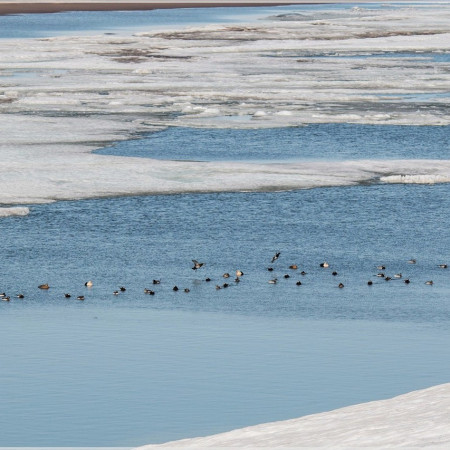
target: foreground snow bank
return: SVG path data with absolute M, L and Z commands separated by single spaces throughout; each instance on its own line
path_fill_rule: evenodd
M 450 383 L 410 393 L 386 400 L 376 401 L 352 406 L 328 412 L 285 421 L 263 424 L 211 436 L 170 442 L 162 445 L 148 445 L 140 448 L 140 450 L 163 447 L 179 447 L 186 448 L 209 447 L 219 448 L 246 447 L 252 448 L 263 447 L 279 448 L 314 447 L 322 446 L 335 448 L 342 447 L 348 448 L 367 447 L 421 447 L 448 448 L 450 441 Z

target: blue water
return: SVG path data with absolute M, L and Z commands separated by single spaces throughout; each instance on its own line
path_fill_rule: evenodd
M 256 423 L 285 419 L 356 403 L 386 397 L 448 381 L 450 355 L 447 343 L 450 331 L 450 280 L 448 270 L 436 266 L 449 258 L 450 185 L 427 186 L 393 185 L 305 190 L 297 192 L 183 195 L 92 200 L 33 206 L 30 216 L 1 220 L 2 289 L 13 295 L 23 291 L 26 299 L 0 303 L 1 370 L 0 375 L 0 444 L 4 446 L 76 446 L 135 445 L 219 432 Z M 375 277 L 377 264 L 386 264 L 386 274 L 401 273 L 412 280 L 408 286 L 400 280 L 387 281 Z M 240 284 L 222 278 L 223 272 L 245 271 Z M 192 270 L 191 258 L 206 262 L 198 272 Z M 277 250 L 282 252 L 269 274 L 270 259 Z M 128 289 L 116 297 L 112 294 L 121 284 Z M 50 291 L 40 291 L 36 285 L 49 282 Z M 215 284 L 231 283 L 230 288 L 215 290 Z M 146 287 L 157 291 L 153 297 L 143 293 Z M 83 285 L 89 278 L 95 282 L 90 290 Z M 329 270 L 319 266 L 323 260 L 330 261 Z M 280 278 L 277 285 L 267 284 L 272 277 Z M 300 268 L 296 271 L 287 268 L 295 262 Z M 161 285 L 152 286 L 152 279 L 161 279 Z M 433 287 L 423 284 L 428 279 L 435 281 Z M 415 266 L 405 262 L 417 257 Z M 85 301 L 75 300 L 83 293 Z M 74 296 L 65 300 L 66 291 Z
M 206 161 L 250 161 L 254 162 L 316 160 L 338 161 L 353 159 L 450 159 L 450 127 L 399 126 L 377 125 L 330 124 L 312 124 L 305 127 L 265 129 L 198 129 L 174 127 L 135 140 L 119 142 L 112 146 L 96 152 L 109 155 L 143 157 L 159 159 Z
M 0 16 L 0 38 L 33 38 L 75 34 L 97 31 L 109 33 L 119 33 L 133 28 L 151 30 L 170 27 L 200 25 L 210 23 L 230 23 L 249 22 L 263 19 L 269 16 L 288 12 L 303 11 L 337 10 L 351 8 L 355 4 L 337 5 L 308 5 L 269 7 L 208 8 L 189 8 L 152 10 L 148 11 L 68 12 L 49 14 L 24 14 Z M 387 5 L 371 4 L 365 6 L 372 8 L 383 8 Z

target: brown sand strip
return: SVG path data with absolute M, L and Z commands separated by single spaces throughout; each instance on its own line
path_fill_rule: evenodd
M 310 3 L 307 1 L 290 1 L 282 2 L 278 1 L 270 2 L 263 1 L 259 2 L 251 1 L 252 2 L 232 1 L 223 1 L 218 0 L 209 2 L 180 2 L 174 1 L 160 2 L 156 1 L 142 2 L 82 2 L 42 2 L 24 3 L 18 2 L 12 3 L 4 2 L 0 2 L 0 15 L 11 14 L 34 13 L 51 13 L 69 11 L 97 11 L 140 10 L 183 8 L 217 7 L 228 6 L 232 7 L 259 6 L 269 6 Z

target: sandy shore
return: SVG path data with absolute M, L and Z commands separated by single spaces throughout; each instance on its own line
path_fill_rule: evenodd
M 352 0 L 263 0 L 247 0 L 243 1 L 235 0 L 176 0 L 172 1 L 152 0 L 133 0 L 128 2 L 121 0 L 98 0 L 92 1 L 86 0 L 70 1 L 66 0 L 44 1 L 22 0 L 0 0 L 0 15 L 9 14 L 32 13 L 50 13 L 68 11 L 102 11 L 125 10 L 145 10 L 158 9 L 181 8 L 210 7 L 235 6 L 267 6 L 297 4 L 341 3 L 347 3 Z

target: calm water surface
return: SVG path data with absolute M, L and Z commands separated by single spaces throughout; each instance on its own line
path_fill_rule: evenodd
M 0 434 L 2 446 L 75 446 L 136 445 L 207 434 L 258 423 L 289 418 L 389 396 L 449 381 L 450 285 L 449 272 L 436 266 L 450 255 L 449 218 L 450 186 L 378 186 L 288 192 L 157 196 L 82 201 L 33 206 L 30 216 L 1 220 L 2 288 L 12 295 L 23 291 L 27 297 L 0 303 L 1 368 L 0 377 Z M 385 264 L 388 275 L 401 272 L 412 280 L 408 286 L 400 280 L 385 281 L 375 277 L 377 264 Z M 218 291 L 214 286 L 225 283 L 222 274 L 239 268 L 245 272 L 240 283 Z M 271 274 L 266 270 L 275 251 L 282 251 Z M 193 257 L 206 263 L 198 272 L 191 270 Z M 191 288 L 189 293 L 171 291 L 174 285 Z M 48 281 L 50 291 L 38 291 L 37 285 Z M 295 262 L 307 275 L 287 269 Z M 112 294 L 121 284 L 128 289 L 116 297 Z M 144 295 L 143 288 L 155 288 L 155 296 Z M 325 259 L 332 265 L 327 271 L 318 266 Z M 90 290 L 83 285 L 89 278 L 95 282 Z M 267 282 L 275 276 L 281 281 L 274 286 Z M 70 300 L 63 297 L 65 291 L 74 294 Z M 161 285 L 151 285 L 155 278 L 161 279 Z M 416 265 L 405 262 L 415 256 Z M 375 281 L 370 288 L 366 283 L 369 278 Z M 423 284 L 433 278 L 434 286 Z M 84 293 L 85 301 L 74 299 Z
M 173 127 L 149 135 L 136 140 L 118 142 L 113 146 L 98 151 L 97 153 L 119 156 L 129 156 L 176 160 L 215 161 L 245 161 L 254 162 L 314 160 L 338 161 L 353 159 L 446 159 L 450 157 L 450 126 L 406 126 L 335 124 L 312 124 L 304 127 L 289 127 L 262 129 L 208 129 Z

